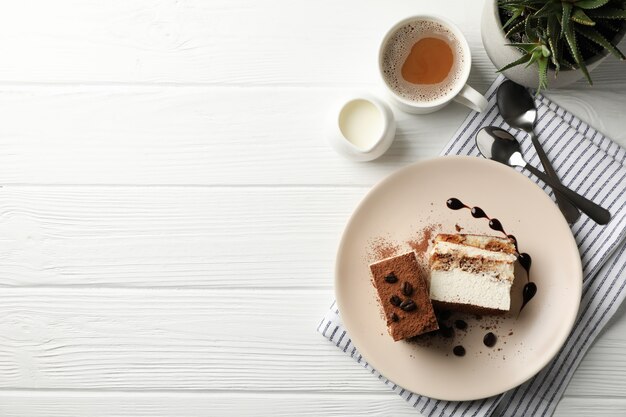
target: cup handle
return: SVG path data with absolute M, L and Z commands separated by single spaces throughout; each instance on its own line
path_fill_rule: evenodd
M 466 83 L 454 99 L 457 102 L 466 106 L 475 111 L 480 112 L 478 113 L 485 111 L 488 105 L 486 98 Z

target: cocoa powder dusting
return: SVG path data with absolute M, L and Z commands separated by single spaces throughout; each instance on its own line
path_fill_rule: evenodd
M 419 231 L 417 239 L 411 240 L 407 242 L 412 249 L 419 255 L 425 254 L 428 249 L 433 233 L 437 226 L 438 225 L 430 225 Z
M 429 293 L 424 280 L 420 275 L 417 260 L 413 251 L 408 253 L 371 264 L 370 267 L 379 299 L 386 317 L 386 322 L 390 333 L 395 341 L 403 339 L 438 329 L 437 322 L 429 297 Z M 406 296 L 407 288 L 402 289 L 404 283 L 408 283 L 411 288 L 410 297 Z M 396 306 L 398 301 L 402 302 Z M 392 275 L 394 279 L 389 279 Z
M 397 255 L 401 247 L 386 239 L 382 237 L 378 237 L 370 243 L 371 254 L 371 258 L 376 261 L 382 260 L 393 256 Z

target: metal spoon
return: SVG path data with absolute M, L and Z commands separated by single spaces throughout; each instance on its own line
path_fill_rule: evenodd
M 554 189 L 558 191 L 566 198 L 597 223 L 603 225 L 608 223 L 611 218 L 610 212 L 605 209 L 559 183 L 526 162 L 521 153 L 521 148 L 519 142 L 508 132 L 502 129 L 492 126 L 488 126 L 481 129 L 476 136 L 476 141 L 478 148 L 482 155 L 488 158 L 512 167 L 518 166 L 528 170 Z
M 557 175 L 534 132 L 534 127 L 537 117 L 537 111 L 534 101 L 532 97 L 526 88 L 510 80 L 506 80 L 498 87 L 497 96 L 497 103 L 500 114 L 510 126 L 526 131 L 530 136 L 531 140 L 543 167 L 548 176 L 555 182 L 561 183 Z M 580 216 L 579 210 L 571 203 L 561 195 L 559 191 L 555 190 L 555 195 L 557 203 L 568 223 L 574 223 Z

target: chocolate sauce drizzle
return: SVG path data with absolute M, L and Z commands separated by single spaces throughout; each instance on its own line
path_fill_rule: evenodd
M 489 220 L 489 227 L 493 230 L 498 231 L 502 233 L 513 242 L 516 251 L 517 259 L 526 272 L 527 280 L 522 292 L 523 296 L 523 302 L 520 308 L 520 313 L 525 306 L 535 295 L 537 291 L 537 287 L 535 283 L 530 281 L 530 270 L 532 262 L 531 256 L 527 253 L 523 253 L 519 251 L 517 240 L 514 235 L 506 233 L 501 223 L 498 219 L 489 217 L 479 206 L 471 207 L 464 204 L 463 202 L 456 198 L 451 198 L 447 200 L 446 204 L 449 209 L 458 210 L 465 208 L 470 210 L 471 214 L 474 218 L 485 218 Z

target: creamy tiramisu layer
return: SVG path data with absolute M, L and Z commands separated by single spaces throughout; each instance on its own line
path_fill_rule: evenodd
M 430 296 L 431 300 L 443 302 L 451 304 L 458 304 L 475 306 L 487 309 L 506 311 L 510 310 L 510 295 L 511 281 L 496 279 L 493 275 L 487 274 L 474 274 L 458 269 L 454 269 L 449 271 L 431 271 Z
M 486 274 L 491 275 L 495 279 L 513 281 L 510 265 L 516 259 L 515 255 L 499 252 L 494 252 L 481 249 L 443 242 L 438 242 L 433 249 L 430 261 L 431 271 L 449 271 L 457 269 L 473 274 Z
M 515 255 L 516 250 L 512 241 L 505 238 L 492 236 L 465 234 L 438 234 L 435 239 L 435 244 L 446 242 L 452 244 L 461 245 L 465 247 L 472 247 L 486 250 L 490 252 L 502 252 Z
M 440 271 L 444 272 L 448 271 L 459 270 L 476 275 L 487 275 L 492 276 L 494 280 L 507 281 L 513 282 L 513 277 L 511 273 L 510 262 L 502 261 L 492 261 L 481 258 L 473 258 L 465 256 L 461 256 L 457 258 L 452 257 L 449 255 L 433 255 L 431 258 L 431 272 Z
M 430 297 L 433 301 L 455 306 L 460 309 L 471 310 L 483 309 L 493 311 L 508 311 L 510 307 L 510 289 L 514 279 L 515 248 L 512 242 L 507 239 L 489 236 L 469 235 L 438 235 L 435 239 L 435 244 L 432 250 L 430 260 L 431 273 L 430 282 Z
M 488 264 L 489 263 L 514 262 L 516 258 L 516 255 L 503 252 L 497 252 L 464 245 L 441 241 L 443 242 L 436 242 L 431 256 L 444 262 L 448 259 L 454 259 L 458 261 L 461 257 L 473 260 L 475 259 L 483 261 Z

